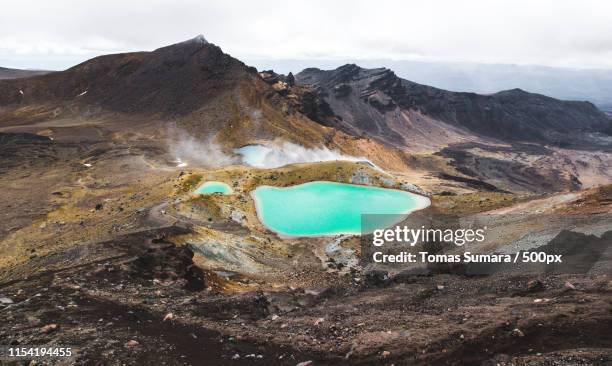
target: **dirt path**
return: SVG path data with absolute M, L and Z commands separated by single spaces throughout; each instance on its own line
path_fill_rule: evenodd
M 486 212 L 486 214 L 506 214 L 519 213 L 523 215 L 530 214 L 535 214 L 549 211 L 557 206 L 577 199 L 581 196 L 581 192 L 573 192 L 569 193 L 565 193 L 557 194 L 542 198 L 516 204 L 512 206 Z

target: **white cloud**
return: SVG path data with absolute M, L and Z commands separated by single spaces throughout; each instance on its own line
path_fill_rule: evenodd
M 531 1 L 525 0 L 472 0 L 468 1 L 442 0 L 425 1 L 389 0 L 370 1 L 342 0 L 327 1 L 320 0 L 298 1 L 271 0 L 253 1 L 200 0 L 184 1 L 121 1 L 115 0 L 92 2 L 71 0 L 45 1 L 22 0 L 4 4 L 0 16 L 0 63 L 11 66 L 46 68 L 48 64 L 69 66 L 97 54 L 138 50 L 149 50 L 189 38 L 201 33 L 229 53 L 240 58 L 376 58 L 513 63 L 584 67 L 612 67 L 612 3 L 598 0 Z

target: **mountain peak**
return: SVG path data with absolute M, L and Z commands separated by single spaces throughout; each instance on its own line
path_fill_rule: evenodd
M 522 89 L 518 88 L 512 88 L 514 89 L 503 90 L 496 93 L 497 94 L 519 95 L 523 95 L 530 94 L 530 93 Z
M 207 44 L 209 43 L 206 39 L 201 33 L 193 38 L 185 42 L 191 42 L 201 44 Z
M 155 51 L 162 50 L 176 49 L 178 47 L 193 47 L 210 45 L 210 44 L 201 33 L 199 35 L 187 40 L 159 48 Z
M 30 98 L 48 102 L 73 99 L 83 104 L 94 102 L 103 109 L 128 113 L 163 113 L 171 115 L 185 115 L 217 97 L 221 91 L 233 90 L 240 82 L 251 79 L 248 68 L 241 62 L 222 52 L 219 47 L 207 42 L 203 36 L 199 35 L 192 39 L 157 49 L 151 52 L 138 52 L 102 56 L 94 58 L 63 72 L 55 73 L 50 77 L 44 79 L 44 86 L 35 87 L 37 80 L 25 81 L 10 85 L 6 82 L 0 82 L 0 105 L 21 102 L 24 94 Z M 36 93 L 30 96 L 29 91 L 36 89 Z
M 335 70 L 338 70 L 342 71 L 347 70 L 362 70 L 362 68 L 356 64 L 354 63 L 347 63 L 347 64 L 340 66 Z

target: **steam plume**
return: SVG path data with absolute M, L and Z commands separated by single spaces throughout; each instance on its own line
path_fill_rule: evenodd
M 184 131 L 176 128 L 171 128 L 167 133 L 168 149 L 169 153 L 176 159 L 177 167 L 191 166 L 216 167 L 230 165 L 238 162 L 239 160 L 233 156 L 224 153 L 220 145 L 215 142 L 214 136 L 209 136 L 201 140 L 196 138 Z
M 314 148 L 310 149 L 290 142 L 276 142 L 269 145 L 250 145 L 236 150 L 235 152 L 241 155 L 241 159 L 244 164 L 260 168 L 275 168 L 290 164 L 297 163 L 343 160 L 350 161 L 368 161 L 368 159 L 361 157 L 360 158 L 342 154 L 324 147 Z

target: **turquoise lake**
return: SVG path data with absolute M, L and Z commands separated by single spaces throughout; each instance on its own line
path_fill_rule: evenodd
M 233 192 L 230 186 L 222 182 L 210 181 L 206 182 L 198 187 L 195 192 L 197 194 L 209 194 L 216 193 L 229 194 Z
M 407 192 L 398 190 L 331 182 L 318 181 L 290 187 L 282 188 L 268 186 L 261 186 L 252 192 L 256 205 L 258 217 L 267 228 L 281 235 L 290 236 L 318 236 L 344 234 L 361 234 L 361 214 L 386 214 L 399 216 L 389 216 L 397 219 L 392 222 L 385 222 L 384 225 L 391 225 L 398 222 L 397 218 L 416 210 L 427 207 L 430 202 L 428 198 Z

